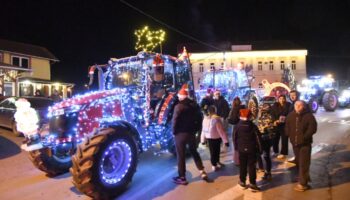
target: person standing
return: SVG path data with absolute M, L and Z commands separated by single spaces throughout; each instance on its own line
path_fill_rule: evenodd
M 258 128 L 261 135 L 262 154 L 264 158 L 266 165 L 264 168 L 265 170 L 264 176 L 261 178 L 264 180 L 271 180 L 272 177 L 271 172 L 272 164 L 270 155 L 270 151 L 272 144 L 274 138 L 276 134 L 275 132 L 275 128 L 273 124 L 273 118 L 271 114 L 271 108 L 270 104 L 265 103 L 262 107 L 260 116 L 258 120 Z
M 289 110 L 291 113 L 294 109 L 294 106 L 295 102 L 299 100 L 299 96 L 300 96 L 298 91 L 294 90 L 291 90 L 289 93 L 289 98 L 291 102 L 292 106 L 291 105 Z
M 256 184 L 256 168 L 257 154 L 261 152 L 261 147 L 259 135 L 259 131 L 257 127 L 251 120 L 251 114 L 249 109 L 240 109 L 240 119 L 239 123 L 235 126 L 234 131 L 234 145 L 235 149 L 239 151 L 240 171 L 240 178 L 239 185 L 244 189 L 248 188 L 247 187 L 246 183 L 247 169 L 249 170 L 249 181 L 250 183 L 248 187 L 251 191 L 259 191 L 260 189 Z
M 213 97 L 213 93 L 211 89 L 209 88 L 208 87 L 206 95 L 201 101 L 200 106 L 202 111 L 204 115 L 208 115 L 208 110 L 209 106 L 213 105 L 214 103 Z
M 289 114 L 286 119 L 285 131 L 286 135 L 290 137 L 291 144 L 292 144 L 295 155 L 296 163 L 298 171 L 299 176 L 298 181 L 299 182 L 294 189 L 297 191 L 304 191 L 310 188 L 308 184 L 310 177 L 309 172 L 311 160 L 311 145 L 313 141 L 313 136 L 317 131 L 317 122 L 313 114 L 308 110 L 305 102 L 301 101 L 296 101 L 294 107 L 294 111 Z
M 274 122 L 274 124 L 276 127 L 276 135 L 275 139 L 273 143 L 273 150 L 275 154 L 278 154 L 279 148 L 279 142 L 281 138 L 281 146 L 280 155 L 277 156 L 278 159 L 285 159 L 288 154 L 288 137 L 286 136 L 284 126 L 285 128 L 285 119 L 288 114 L 290 109 L 291 103 L 287 102 L 286 97 L 285 95 L 280 95 L 278 98 L 278 102 L 275 103 L 272 107 L 272 114 Z
M 232 131 L 234 129 L 234 125 L 235 127 L 238 123 L 240 119 L 240 110 L 245 108 L 245 107 L 242 103 L 239 97 L 235 97 L 232 103 L 232 107 L 229 113 L 229 115 L 227 120 L 232 126 L 233 124 L 233 128 Z M 237 167 L 239 164 L 239 153 L 234 148 L 233 153 L 233 161 Z M 233 132 L 232 135 L 233 137 Z M 233 142 L 233 139 L 232 140 Z
M 205 138 L 208 142 L 210 155 L 210 158 L 212 166 L 212 170 L 215 171 L 221 168 L 222 166 L 223 165 L 219 162 L 220 156 L 220 145 L 222 140 L 227 148 L 229 145 L 227 135 L 223 127 L 222 121 L 218 115 L 216 115 L 216 108 L 214 105 L 210 105 L 208 109 L 208 113 L 209 115 L 204 117 L 202 128 L 201 139 L 203 145 Z
M 186 166 L 185 159 L 186 145 L 188 145 L 188 149 L 190 152 L 195 162 L 196 167 L 200 171 L 201 177 L 204 181 L 208 178 L 203 165 L 202 160 L 197 150 L 196 138 L 195 133 L 201 129 L 202 117 L 200 109 L 197 103 L 189 98 L 188 88 L 185 84 L 181 89 L 178 94 L 179 103 L 175 106 L 172 121 L 172 129 L 174 136 L 175 140 L 175 144 L 177 156 L 178 172 L 178 176 L 173 178 L 173 183 L 185 185 L 188 184 L 186 177 Z
M 54 93 L 49 97 L 55 102 L 58 102 L 62 101 L 62 97 L 60 96 L 58 91 L 56 89 L 52 92 Z
M 300 93 L 296 90 L 291 90 L 289 93 L 289 98 L 291 102 L 291 107 L 290 105 L 289 113 L 291 113 L 294 109 L 295 102 L 299 100 Z M 287 160 L 287 162 L 291 163 L 296 164 L 295 157 L 295 156 Z M 295 155 L 295 151 L 294 154 Z
M 217 89 L 216 89 L 214 93 L 213 100 L 214 98 L 214 105 L 216 106 L 217 110 L 217 115 L 221 117 L 223 121 L 225 129 L 226 131 L 227 126 L 226 119 L 228 116 L 230 111 L 228 102 L 226 100 L 221 94 L 221 91 Z
M 228 129 L 227 117 L 228 117 L 230 110 L 229 105 L 226 99 L 221 95 L 221 91 L 218 89 L 216 89 L 214 93 L 213 100 L 214 98 L 214 105 L 216 106 L 217 110 L 217 115 L 220 116 L 221 119 L 223 124 L 224 130 L 227 131 Z M 225 146 L 223 146 L 223 152 L 227 152 L 228 150 L 229 149 Z

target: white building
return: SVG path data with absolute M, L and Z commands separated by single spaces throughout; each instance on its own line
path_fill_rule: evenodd
M 280 82 L 282 78 L 283 69 L 289 67 L 292 71 L 295 77 L 296 82 L 299 83 L 306 77 L 306 62 L 307 50 L 296 46 L 289 42 L 285 41 L 273 41 L 270 46 L 268 42 L 258 42 L 248 45 L 231 45 L 231 51 L 225 51 L 205 52 L 193 53 L 189 50 L 191 54 L 190 58 L 192 65 L 193 75 L 195 88 L 198 89 L 203 77 L 204 73 L 212 70 L 229 69 L 245 66 L 252 66 L 254 79 L 252 83 L 252 88 L 257 88 L 263 79 L 267 79 L 270 83 L 275 82 Z

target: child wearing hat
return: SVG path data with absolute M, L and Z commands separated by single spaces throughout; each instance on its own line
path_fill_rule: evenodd
M 240 168 L 240 178 L 239 185 L 244 189 L 248 188 L 255 192 L 261 190 L 256 184 L 256 169 L 257 153 L 261 152 L 261 148 L 258 128 L 251 120 L 251 113 L 249 109 L 240 109 L 240 120 L 236 126 L 235 126 L 233 134 L 234 144 L 235 150 L 238 150 L 239 154 Z M 246 182 L 247 171 L 249 171 L 249 181 L 250 183 L 247 187 Z

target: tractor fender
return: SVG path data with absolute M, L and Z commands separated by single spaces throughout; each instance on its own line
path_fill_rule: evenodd
M 106 127 L 113 128 L 117 132 L 120 130 L 129 132 L 132 135 L 136 142 L 139 150 L 139 153 L 143 152 L 142 143 L 142 141 L 141 136 L 136 128 L 128 122 L 120 120 L 121 121 L 116 121 L 112 123 L 110 123 L 107 125 L 102 127 Z

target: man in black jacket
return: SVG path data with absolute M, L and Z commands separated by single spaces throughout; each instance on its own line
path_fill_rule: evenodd
M 175 107 L 172 121 L 174 138 L 175 138 L 175 143 L 177 155 L 178 167 L 178 176 L 173 178 L 174 183 L 184 185 L 188 184 L 186 177 L 186 165 L 185 160 L 186 144 L 188 144 L 189 150 L 195 162 L 197 168 L 200 172 L 202 180 L 207 180 L 207 175 L 204 168 L 201 158 L 197 150 L 196 139 L 195 133 L 201 129 L 202 119 L 200 108 L 196 102 L 188 98 L 188 92 L 186 86 L 180 90 L 178 94 L 179 102 Z
M 309 170 L 311 159 L 311 145 L 313 141 L 313 134 L 315 134 L 317 130 L 317 123 L 315 118 L 311 112 L 306 108 L 306 103 L 302 101 L 296 101 L 294 107 L 294 111 L 290 113 L 287 117 L 285 127 L 285 133 L 289 137 L 292 144 L 295 155 L 296 163 L 299 173 L 299 183 L 294 189 L 298 191 L 304 191 L 311 187 L 307 184 L 310 180 Z

